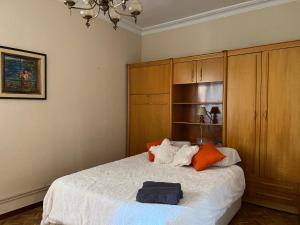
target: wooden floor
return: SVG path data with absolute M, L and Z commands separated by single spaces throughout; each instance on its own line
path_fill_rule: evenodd
M 242 209 L 240 211 L 229 225 L 300 225 L 300 217 L 295 215 L 290 214 L 257 206 L 251 204 L 243 203 Z M 0 225 L 40 225 L 41 218 L 42 212 L 42 207 L 37 207 L 32 209 L 31 209 L 15 215 L 0 219 Z

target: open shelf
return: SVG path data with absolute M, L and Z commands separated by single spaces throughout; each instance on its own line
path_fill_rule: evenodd
M 193 122 L 183 122 L 185 121 L 181 122 L 181 121 L 179 122 L 171 122 L 174 124 L 182 124 L 191 125 L 195 125 L 210 126 L 222 126 L 222 124 L 217 124 L 207 123 Z
M 210 102 L 175 102 L 172 104 L 177 105 L 202 105 L 217 104 L 223 104 L 223 102 L 221 101 L 215 101 L 217 102 L 212 101 Z
M 218 144 L 222 143 L 223 117 L 223 82 L 214 82 L 212 83 L 205 83 L 183 84 L 173 86 L 172 118 L 172 135 L 174 140 L 188 141 L 199 144 L 201 141 L 201 132 L 202 134 L 202 141 L 205 143 L 213 143 Z M 217 115 L 218 124 L 212 124 L 209 116 L 204 116 L 204 122 L 200 123 L 200 116 L 198 113 L 200 107 L 205 107 L 206 111 L 210 112 L 213 107 L 218 107 L 221 113 Z
M 190 141 L 190 142 L 199 144 L 201 139 L 201 126 L 199 125 L 195 126 L 188 124 L 173 124 L 173 140 L 178 141 Z M 203 134 L 203 138 L 202 138 L 204 143 L 211 143 L 218 144 L 222 143 L 222 126 L 203 126 L 202 128 Z

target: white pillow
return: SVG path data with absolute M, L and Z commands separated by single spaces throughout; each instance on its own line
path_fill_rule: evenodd
M 217 148 L 225 157 L 224 159 L 214 164 L 213 165 L 213 166 L 224 167 L 225 167 L 237 164 L 239 162 L 241 162 L 241 159 L 238 153 L 235 149 L 226 147 L 217 147 Z
M 189 166 L 191 163 L 193 156 L 198 152 L 199 148 L 199 146 L 192 146 L 184 145 L 178 150 L 174 158 L 172 165 L 175 166 Z
M 160 146 L 167 146 L 171 145 L 171 141 L 169 139 L 165 138 L 161 144 L 156 146 L 152 146 L 149 150 L 153 155 L 156 155 L 157 151 L 162 147 Z
M 191 142 L 187 141 L 171 141 L 171 143 L 172 145 L 180 148 L 184 146 L 184 145 L 191 146 Z
M 175 155 L 179 148 L 175 146 L 172 146 L 170 141 L 167 139 L 165 139 L 160 146 L 156 146 L 159 148 L 150 149 L 152 153 L 155 152 L 154 154 L 155 156 L 154 163 L 164 164 L 168 164 L 172 163 Z

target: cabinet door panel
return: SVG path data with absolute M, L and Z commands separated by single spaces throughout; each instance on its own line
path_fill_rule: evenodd
M 205 82 L 214 82 L 223 81 L 224 72 L 223 71 L 224 66 L 223 61 L 224 63 L 223 58 L 210 58 L 212 59 L 207 59 L 200 61 L 197 62 L 197 81 L 198 83 Z
M 196 66 L 194 61 L 188 61 L 190 62 L 185 62 L 175 63 L 174 66 L 174 72 L 173 83 L 176 84 L 197 83 L 196 82 Z
M 265 90 L 263 97 L 263 109 L 264 114 L 263 127 L 264 134 L 262 146 L 262 155 L 264 166 L 263 171 L 265 176 L 272 179 L 294 182 L 300 182 L 300 95 L 300 47 L 286 49 L 276 50 L 264 53 L 264 58 L 267 66 L 264 72 L 264 84 Z
M 150 94 L 165 93 L 169 93 L 170 91 L 170 80 L 171 66 L 170 64 L 167 64 L 163 65 L 157 65 L 141 67 L 136 67 L 132 68 L 131 67 L 129 80 L 130 84 L 130 94 Z
M 131 95 L 130 118 L 130 124 L 129 151 L 130 155 L 134 155 L 139 154 L 146 151 L 146 143 L 155 140 L 162 139 L 166 137 L 170 137 L 170 107 L 169 94 L 161 94 L 157 95 Z
M 246 173 L 254 175 L 259 172 L 258 155 L 259 154 L 257 145 L 257 141 L 259 133 L 259 120 L 256 116 L 259 105 L 258 93 L 260 82 L 259 83 L 260 72 L 260 64 L 261 54 L 246 54 L 244 55 L 230 56 L 228 59 L 228 69 L 227 92 L 227 145 L 237 149 L 242 159 L 242 165 Z

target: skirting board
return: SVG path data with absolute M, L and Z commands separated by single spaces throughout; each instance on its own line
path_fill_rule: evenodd
M 4 199 L 0 200 L 0 215 L 19 209 L 25 207 L 42 201 L 49 187 L 44 187 L 42 188 L 41 188 L 24 193 L 20 194 Z

